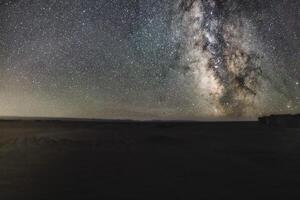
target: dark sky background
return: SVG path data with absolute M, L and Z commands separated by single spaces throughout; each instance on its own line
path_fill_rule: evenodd
M 0 0 L 0 116 L 80 117 L 91 118 L 171 119 L 187 119 L 250 118 L 273 113 L 300 113 L 300 0 L 240 1 L 226 1 L 225 6 L 218 10 L 224 17 L 221 24 L 229 31 L 209 32 L 213 36 L 233 32 L 228 41 L 237 48 L 249 53 L 259 55 L 259 68 L 261 72 L 259 79 L 253 75 L 256 81 L 253 98 L 243 94 L 241 87 L 231 83 L 223 82 L 211 71 L 212 77 L 201 74 L 202 70 L 212 70 L 201 61 L 209 52 L 195 50 L 189 33 L 193 32 L 192 27 L 197 25 L 186 19 L 197 19 L 197 4 L 201 5 L 199 13 L 209 12 L 202 5 L 202 0 L 196 0 L 192 5 L 190 10 L 180 10 L 180 0 L 76 0 Z M 192 55 L 200 60 L 195 67 L 191 64 L 186 65 L 182 63 Z M 207 37 L 204 29 L 195 33 L 197 38 Z M 211 24 L 215 23 L 214 19 L 222 19 L 214 16 L 203 19 Z M 244 97 L 233 95 L 236 87 Z M 222 89 L 220 93 L 216 92 L 211 83 Z M 211 98 L 205 98 L 210 93 L 217 93 Z M 225 41 L 226 36 L 219 36 Z M 230 80 L 233 75 L 228 75 Z M 202 92 L 207 89 L 207 93 Z

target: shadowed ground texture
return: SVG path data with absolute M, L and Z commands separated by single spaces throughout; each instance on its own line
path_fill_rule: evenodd
M 196 123 L 171 123 L 105 122 L 36 121 L 0 121 L 0 199 L 6 200 L 15 199 L 159 199 L 223 199 L 227 198 L 236 199 L 299 199 L 300 173 L 300 129 L 269 128 L 256 122 Z

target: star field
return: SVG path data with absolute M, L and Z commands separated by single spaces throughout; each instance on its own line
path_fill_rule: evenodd
M 155 119 L 213 119 L 231 117 L 240 118 L 257 116 L 274 113 L 300 113 L 300 23 L 300 3 L 296 0 L 275 0 L 268 2 L 223 0 L 220 7 L 217 0 L 64 0 L 41 0 L 25 1 L 0 0 L 0 116 L 34 116 L 59 117 Z

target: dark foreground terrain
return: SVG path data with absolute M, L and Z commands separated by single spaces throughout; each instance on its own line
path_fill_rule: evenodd
M 151 200 L 160 199 L 166 200 L 215 199 L 276 199 L 300 199 L 300 129 L 282 128 L 276 127 L 271 128 L 255 122 L 215 123 L 172 123 L 104 122 L 38 121 L 23 121 L 0 121 L 0 200 L 21 199 L 41 200 L 68 199 L 76 200 L 103 199 L 147 199 Z

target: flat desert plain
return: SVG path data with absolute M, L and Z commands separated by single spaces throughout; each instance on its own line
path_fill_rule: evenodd
M 151 200 L 158 199 L 168 200 L 213 199 L 300 199 L 300 130 L 293 128 L 268 127 L 256 122 L 131 122 L 109 121 L 75 121 L 53 120 L 1 120 L 0 125 L 0 200 L 28 199 L 35 200 L 70 199 L 74 200 L 105 199 L 147 199 Z

